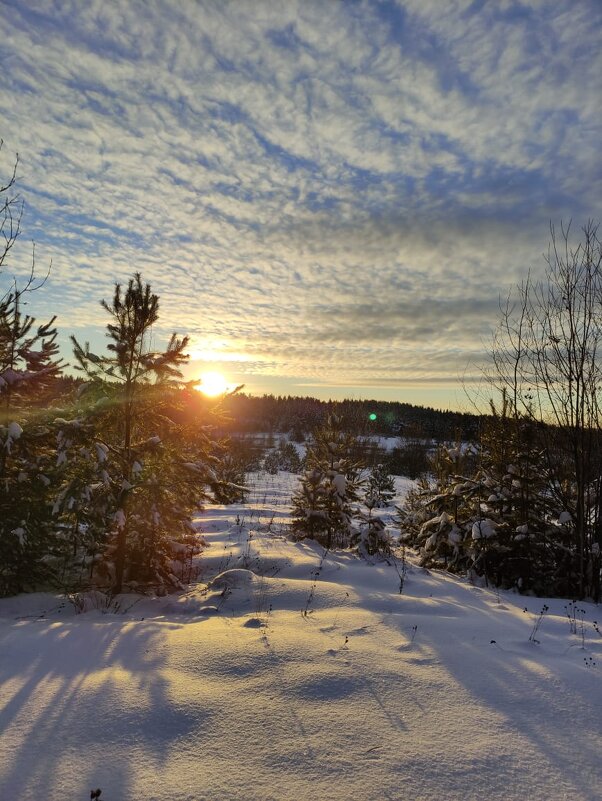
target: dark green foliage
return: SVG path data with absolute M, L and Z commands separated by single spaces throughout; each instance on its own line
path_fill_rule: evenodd
M 225 400 L 224 409 L 231 416 L 230 431 L 258 432 L 272 431 L 290 433 L 292 441 L 303 442 L 307 434 L 325 423 L 330 415 L 335 414 L 341 421 L 341 426 L 357 437 L 382 436 L 401 436 L 408 440 L 413 439 L 417 431 L 422 440 L 450 441 L 456 431 L 460 431 L 463 438 L 470 439 L 478 432 L 480 416 L 416 406 L 407 403 L 367 400 L 322 401 L 315 398 L 265 395 L 260 397 L 239 393 Z M 376 414 L 376 420 L 370 420 L 370 414 Z
M 360 485 L 359 474 L 361 465 L 353 461 L 350 455 L 354 447 L 354 437 L 344 431 L 338 418 L 334 415 L 329 417 L 326 425 L 315 430 L 312 442 L 307 449 L 305 473 L 301 476 L 301 486 L 293 498 L 293 530 L 298 538 L 308 537 L 316 540 L 327 547 L 349 547 L 357 531 L 353 523 L 356 516 Z
M 304 443 L 306 438 L 305 432 L 298 426 L 291 429 L 290 436 L 291 441 L 299 444 Z
M 44 423 L 22 419 L 24 424 L 23 428 L 13 420 L 8 426 L 0 426 L 0 595 L 9 595 L 44 585 L 54 578 L 56 564 L 63 552 L 63 541 L 53 525 L 52 508 L 49 489 L 56 479 L 54 440 L 52 428 Z
M 72 589 L 93 582 L 117 593 L 126 585 L 176 586 L 190 571 L 191 558 L 201 543 L 190 517 L 212 490 L 219 491 L 224 485 L 215 446 L 206 433 L 207 416 L 201 419 L 189 410 L 196 408 L 185 397 L 192 394 L 182 382 L 180 369 L 186 361 L 187 338 L 172 336 L 165 351 L 154 351 L 150 341 L 151 328 L 158 321 L 159 299 L 136 273 L 123 291 L 118 284 L 111 304 L 101 303 L 109 315 L 107 353 L 99 356 L 73 338 L 76 361 L 86 381 L 61 381 L 54 321 L 36 327 L 34 317 L 22 313 L 25 295 L 41 288 L 33 268 L 22 289 L 14 281 L 0 299 L 0 595 L 52 584 Z M 0 228 L 5 242 L 0 251 L 0 265 L 4 264 L 19 234 L 20 210 L 11 197 L 0 208 Z M 66 411 L 48 409 L 51 399 L 69 389 L 72 395 Z M 9 181 L 0 191 L 6 193 L 13 184 Z
M 225 504 L 234 503 L 244 503 L 247 496 L 246 475 L 261 469 L 264 447 L 252 437 L 238 436 L 226 439 L 219 444 L 215 452 L 218 458 L 215 468 L 217 483 L 214 490 L 215 500 L 219 503 Z
M 375 465 L 372 469 L 368 478 L 368 483 L 365 502 L 372 508 L 384 508 L 391 505 L 395 492 L 395 484 L 393 476 L 389 472 L 386 465 L 381 463 Z
M 35 262 L 32 257 L 29 275 L 20 286 L 16 279 L 7 280 L 8 289 L 0 284 L 0 596 L 36 587 L 54 577 L 55 562 L 61 553 L 63 545 L 60 533 L 53 529 L 50 495 L 56 472 L 56 459 L 52 418 L 44 409 L 61 365 L 57 357 L 56 332 L 53 319 L 43 325 L 36 326 L 34 317 L 23 312 L 26 298 L 43 286 L 44 280 L 38 281 L 35 274 Z M 5 267 L 20 234 L 22 206 L 18 197 L 12 193 L 16 174 L 16 163 L 11 178 L 0 186 L 0 267 Z
M 222 453 L 214 472 L 217 480 L 214 491 L 215 501 L 222 504 L 245 503 L 247 489 L 245 484 L 246 480 L 247 463 L 243 456 L 235 452 L 227 451 Z
M 464 553 L 462 544 L 470 535 L 469 529 L 475 517 L 478 501 L 473 498 L 476 483 L 467 481 L 462 475 L 464 455 L 459 447 L 453 448 L 440 447 L 432 464 L 433 476 L 420 478 L 415 488 L 409 493 L 403 506 L 399 511 L 402 543 L 411 545 L 419 551 L 422 564 L 438 566 L 458 570 L 467 570 L 468 560 Z
M 416 479 L 425 474 L 430 469 L 429 454 L 434 446 L 430 441 L 417 437 L 413 437 L 407 438 L 400 438 L 399 443 L 391 452 L 387 460 L 387 464 L 389 471 L 395 475 L 408 477 L 412 479 Z
M 255 472 L 261 469 L 265 446 L 261 441 L 258 441 L 252 437 L 242 436 L 229 437 L 222 442 L 222 447 L 227 453 L 231 455 L 234 461 L 239 464 L 243 473 Z
M 399 515 L 402 542 L 418 549 L 422 564 L 470 573 L 496 585 L 548 595 L 570 595 L 577 587 L 577 552 L 569 518 L 565 515 L 554 490 L 555 479 L 544 456 L 537 433 L 530 421 L 510 414 L 510 408 L 505 398 L 499 411 L 492 405 L 492 414 L 484 427 L 477 459 L 467 447 L 440 448 L 433 463 L 433 476 L 420 481 L 414 491 L 410 493 Z

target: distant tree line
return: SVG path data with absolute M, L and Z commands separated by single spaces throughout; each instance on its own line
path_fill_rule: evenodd
M 465 438 L 472 438 L 478 430 L 480 417 L 474 414 L 440 410 L 398 402 L 367 400 L 324 401 L 311 397 L 277 396 L 272 395 L 252 396 L 243 392 L 228 398 L 224 406 L 230 417 L 229 429 L 238 431 L 255 432 L 290 432 L 293 438 L 303 439 L 308 432 L 325 423 L 330 415 L 336 415 L 344 428 L 355 436 L 378 435 L 382 436 L 417 435 L 437 441 L 448 441 L 459 435 Z

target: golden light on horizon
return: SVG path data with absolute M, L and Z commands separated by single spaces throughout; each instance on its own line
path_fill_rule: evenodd
M 224 376 L 220 373 L 216 371 L 205 371 L 199 377 L 200 383 L 194 388 L 211 398 L 222 394 L 226 392 L 228 388 L 228 385 Z

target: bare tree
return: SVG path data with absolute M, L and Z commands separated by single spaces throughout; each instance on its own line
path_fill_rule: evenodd
M 23 203 L 17 194 L 11 191 L 15 185 L 16 181 L 18 162 L 18 155 L 17 155 L 6 183 L 0 183 L 0 271 L 8 255 L 15 243 L 20 233 L 20 226 L 23 209 Z M 4 141 L 0 139 L 0 154 L 3 148 Z
M 580 596 L 590 595 L 599 600 L 602 539 L 602 500 L 600 448 L 601 440 L 602 346 L 602 245 L 598 236 L 598 225 L 588 220 L 577 245 L 572 242 L 570 226 L 561 225 L 559 232 L 551 225 L 551 240 L 546 257 L 547 268 L 543 281 L 533 281 L 530 275 L 509 297 L 502 310 L 501 321 L 493 342 L 491 384 L 511 401 L 513 419 L 518 431 L 521 419 L 537 422 L 553 480 L 550 489 L 561 501 L 574 529 L 576 558 L 576 590 Z
M 12 406 L 23 397 L 31 400 L 31 389 L 43 386 L 54 379 L 61 369 L 56 341 L 55 316 L 46 324 L 34 326 L 35 318 L 24 313 L 25 297 L 43 287 L 50 272 L 50 268 L 40 277 L 36 270 L 35 245 L 32 245 L 30 263 L 24 278 L 19 282 L 15 276 L 9 276 L 6 289 L 1 283 L 0 300 L 0 421 L 7 422 L 10 417 Z M 21 234 L 21 224 L 24 206 L 23 201 L 16 191 L 17 173 L 19 159 L 17 154 L 5 180 L 0 181 L 0 274 L 6 270 L 12 250 Z M 0 155 L 4 144 L 0 139 Z

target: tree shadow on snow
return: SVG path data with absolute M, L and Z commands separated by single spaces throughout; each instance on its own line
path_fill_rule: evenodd
M 169 681 L 164 671 L 166 657 L 160 645 L 164 623 L 108 619 L 91 620 L 85 615 L 68 621 L 41 620 L 17 623 L 5 629 L 3 654 L 0 658 L 0 686 L 4 687 L 2 712 L 4 749 L 10 743 L 10 758 L 2 757 L 5 772 L 0 775 L 0 798 L 39 797 L 86 798 L 93 787 L 101 787 L 108 801 L 115 797 L 110 786 L 119 787 L 119 798 L 128 798 L 136 747 L 150 752 L 159 765 L 168 759 L 171 745 L 200 725 L 199 716 L 174 709 L 168 698 Z

